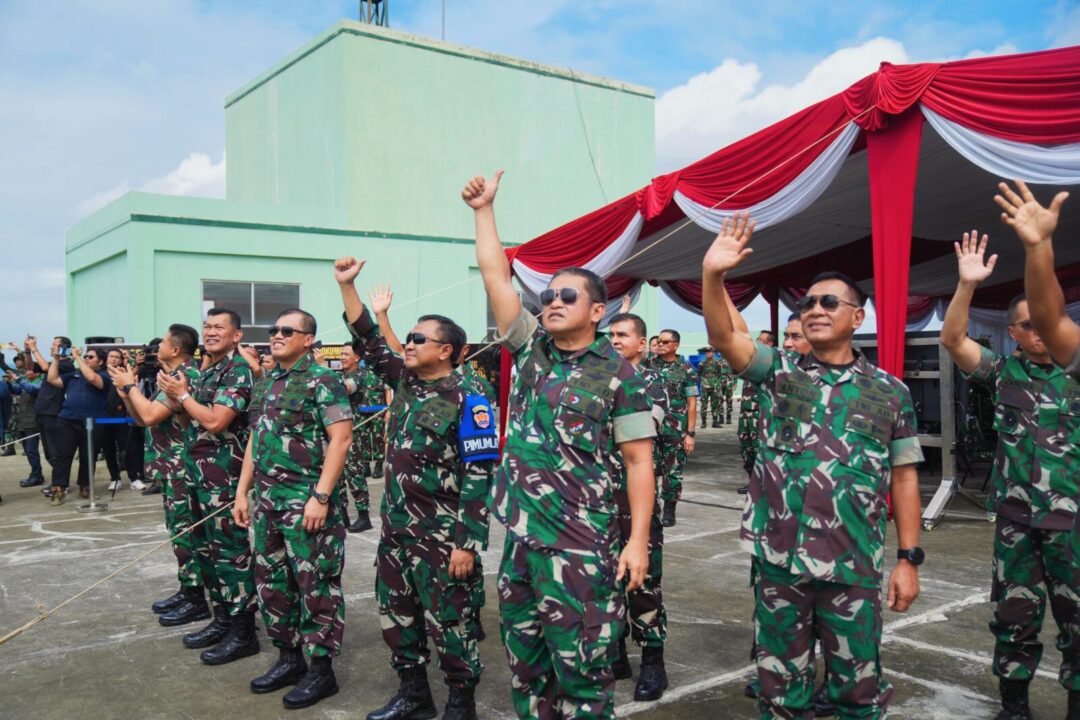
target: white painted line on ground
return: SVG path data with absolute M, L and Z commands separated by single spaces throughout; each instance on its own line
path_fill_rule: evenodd
M 647 710 L 651 710 L 656 708 L 711 689 L 748 678 L 756 671 L 756 667 L 753 663 L 741 668 L 687 685 L 668 689 L 660 700 L 653 702 L 633 702 L 622 705 L 616 707 L 616 717 L 626 717 Z
M 999 699 L 990 697 L 965 687 L 937 681 L 924 679 L 898 671 L 890 670 L 886 670 L 886 676 L 891 677 L 900 678 L 906 681 L 940 692 L 951 693 L 955 693 L 971 700 L 976 700 L 996 704 Z
M 678 535 L 664 538 L 665 545 L 673 543 L 688 541 L 710 536 L 728 533 L 739 530 L 741 525 L 737 524 L 723 528 L 684 535 Z
M 988 590 L 976 593 L 964 598 L 944 604 L 926 612 L 907 616 L 887 624 L 884 627 L 884 634 L 893 633 L 901 629 L 947 620 L 946 613 L 966 607 L 988 602 L 990 594 Z
M 892 635 L 884 640 L 884 642 L 895 643 L 930 652 L 934 652 L 956 658 L 992 667 L 993 663 L 993 657 L 987 654 L 960 650 L 940 646 L 906 637 Z M 1057 673 L 1042 669 L 1037 669 L 1036 674 L 1056 681 L 1058 677 Z

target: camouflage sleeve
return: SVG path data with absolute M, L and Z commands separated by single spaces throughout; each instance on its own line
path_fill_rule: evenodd
M 353 418 L 352 410 L 344 384 L 335 375 L 327 373 L 318 379 L 314 394 L 316 404 L 323 427 Z
M 462 463 L 462 475 L 461 490 L 454 536 L 455 547 L 476 552 L 486 550 L 488 546 L 489 524 L 489 511 L 487 505 L 487 497 L 489 492 L 494 464 L 491 460 L 482 462 Z
M 1004 365 L 1005 358 L 987 347 L 980 347 L 980 359 L 977 365 L 971 372 L 965 375 L 970 379 L 988 383 L 992 383 Z
M 363 356 L 367 365 L 381 380 L 392 388 L 396 390 L 405 370 L 404 359 L 392 352 L 378 328 L 371 318 L 366 305 L 361 315 L 355 322 L 348 325 L 350 332 L 354 338 L 360 342 Z
M 1071 360 L 1068 365 L 1064 368 L 1065 372 L 1075 381 L 1080 382 L 1080 347 L 1078 347 Z
M 248 405 L 248 428 L 255 429 L 260 420 L 260 416 L 265 405 L 265 403 L 257 401 Z M 253 396 L 264 398 L 273 382 L 273 379 L 268 373 L 257 380 L 253 385 Z M 261 393 L 256 391 L 261 389 Z
M 699 396 L 700 393 L 698 385 L 698 374 L 693 365 L 688 362 L 686 363 L 687 371 L 687 376 L 686 383 L 684 387 L 684 391 L 685 397 L 694 397 Z
M 246 410 L 250 400 L 253 383 L 253 374 L 251 368 L 244 362 L 235 362 L 222 379 L 221 383 L 216 390 L 213 400 L 213 404 L 220 405 L 240 413 Z
M 761 384 L 769 380 L 774 376 L 780 360 L 780 353 L 774 348 L 755 341 L 755 350 L 750 362 L 741 373 L 735 373 L 735 377 L 740 377 L 747 382 L 755 384 Z
M 900 396 L 899 411 L 893 425 L 889 446 L 889 454 L 890 466 L 895 467 L 914 464 L 923 461 L 923 453 L 917 437 L 917 422 L 910 392 L 902 383 L 896 381 L 896 391 Z
M 635 374 L 621 379 L 615 393 L 612 412 L 614 439 L 617 444 L 656 436 L 656 427 L 652 413 L 652 400 L 641 378 Z
M 522 305 L 519 314 L 508 329 L 506 333 L 500 340 L 500 344 L 508 349 L 512 354 L 516 355 L 522 349 L 527 346 L 529 342 L 538 332 L 542 332 L 538 320 Z
M 342 379 L 342 381 L 347 393 L 351 395 L 357 392 L 360 388 L 358 383 L 355 377 L 349 376 Z

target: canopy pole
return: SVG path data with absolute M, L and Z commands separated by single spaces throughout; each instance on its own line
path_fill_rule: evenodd
M 872 218 L 872 235 L 875 299 L 878 340 L 878 366 L 897 377 L 902 379 L 909 284 L 911 240 L 914 199 L 922 129 L 924 119 L 920 107 L 916 106 L 891 119 L 889 126 L 867 133 L 867 150 Z
M 770 308 L 771 331 L 779 346 L 779 288 L 774 288 L 773 292 L 769 298 Z

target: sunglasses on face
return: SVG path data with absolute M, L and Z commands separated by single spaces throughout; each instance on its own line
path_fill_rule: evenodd
M 443 341 L 432 338 L 429 338 L 418 332 L 410 332 L 405 337 L 405 344 L 412 344 L 415 346 L 419 346 L 424 344 L 428 341 L 439 344 L 450 344 Z
M 785 332 L 783 336 L 785 340 L 789 340 L 798 341 L 803 339 L 805 337 L 799 333 L 793 333 Z
M 797 301 L 796 305 L 800 313 L 805 313 L 813 309 L 819 302 L 823 310 L 830 311 L 836 310 L 840 304 L 848 305 L 854 308 L 859 308 L 857 304 L 846 301 L 833 294 L 824 294 L 820 295 L 807 295 L 801 298 Z
M 656 341 L 658 345 L 668 345 L 673 344 L 676 342 L 673 340 L 669 340 L 661 339 Z
M 293 335 L 297 333 L 304 334 L 314 334 L 309 332 L 285 326 L 275 326 L 277 325 L 268 327 L 268 335 L 271 339 L 279 333 L 286 339 L 293 337 Z
M 574 288 L 562 288 L 558 289 L 548 288 L 541 292 L 539 298 L 542 306 L 548 306 L 552 304 L 557 295 L 564 305 L 571 305 L 575 303 L 579 296 L 578 290 Z
M 1030 320 L 1026 320 L 1015 323 L 1012 323 L 1011 326 L 1021 328 L 1025 332 L 1031 332 L 1035 330 L 1034 324 Z

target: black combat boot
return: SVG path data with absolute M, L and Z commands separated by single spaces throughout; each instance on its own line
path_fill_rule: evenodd
M 272 692 L 296 683 L 306 674 L 308 667 L 301 648 L 280 648 L 279 657 L 273 666 L 264 674 L 250 681 L 250 688 L 253 693 L 260 694 Z
M 259 653 L 259 643 L 255 626 L 255 610 L 245 610 L 230 617 L 230 624 L 229 631 L 219 643 L 201 653 L 200 660 L 206 665 L 219 665 L 224 664 Z
M 184 586 L 181 586 L 176 593 L 166 598 L 154 602 L 151 607 L 153 613 L 160 615 L 180 605 L 185 599 Z
M 312 658 L 310 667 L 293 689 L 286 693 L 283 699 L 283 705 L 289 709 L 297 709 L 311 706 L 323 699 L 337 694 L 339 689 L 332 666 L 332 659 L 328 656 L 317 656 Z
M 676 501 L 672 500 L 673 501 L 666 501 L 664 504 L 661 521 L 662 527 L 671 527 L 676 525 Z
M 381 460 L 376 462 L 374 468 L 373 473 L 373 477 L 377 479 L 384 477 L 384 462 Z
M 712 424 L 712 428 L 720 428 L 723 423 L 722 423 L 721 419 L 716 416 L 714 416 Z
M 184 595 L 183 601 L 171 609 L 159 615 L 159 624 L 167 627 L 183 625 L 205 619 L 210 617 L 210 609 L 205 598 L 202 585 L 193 587 L 184 587 L 182 591 Z
M 1031 720 L 1032 717 L 1028 700 L 1029 680 L 1011 680 L 999 677 L 999 685 L 1002 709 L 994 720 Z
M 477 715 L 475 701 L 475 688 L 471 687 L 467 688 L 450 687 L 448 700 L 441 720 L 477 720 Z
M 1068 693 L 1068 706 L 1066 720 L 1080 720 L 1080 691 L 1070 690 Z
M 358 514 L 356 519 L 352 524 L 348 525 L 348 532 L 357 533 L 372 529 L 372 524 L 367 510 L 363 510 L 357 509 Z
M 190 649 L 208 648 L 220 642 L 228 632 L 230 624 L 226 608 L 216 605 L 213 609 L 213 620 L 201 630 L 184 635 L 182 639 L 184 646 Z
M 754 699 L 758 699 L 760 688 L 759 680 L 756 678 L 749 682 L 744 686 L 743 693 L 747 698 Z
M 827 689 L 828 681 L 827 676 L 821 685 L 814 693 L 812 697 L 812 701 L 815 717 L 819 718 L 826 717 L 831 717 L 835 715 L 835 707 L 829 699 Z
M 425 665 L 398 671 L 400 682 L 399 690 L 385 706 L 368 714 L 366 720 L 429 720 L 437 716 L 437 710 L 434 704 L 427 678 Z
M 633 675 L 632 667 L 629 660 L 625 637 L 621 637 L 618 642 L 618 656 L 612 668 L 616 680 L 630 679 Z
M 642 657 L 641 670 L 634 694 L 635 701 L 655 701 L 660 699 L 669 685 L 663 658 L 663 647 L 651 647 L 647 646 L 642 649 Z
M 701 419 L 701 428 L 704 429 L 707 427 L 707 421 L 705 413 L 703 413 Z

